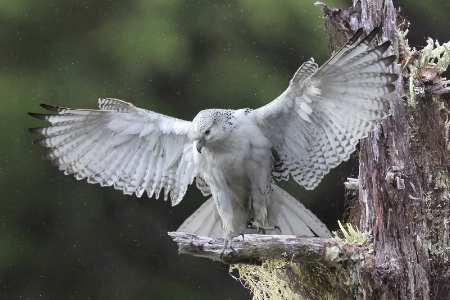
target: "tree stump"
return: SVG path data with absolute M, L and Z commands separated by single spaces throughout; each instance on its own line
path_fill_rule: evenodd
M 450 61 L 450 42 L 445 47 L 428 40 L 428 46 L 421 51 L 409 49 L 402 24 L 397 24 L 397 13 L 391 0 L 355 0 L 351 10 L 331 9 L 321 3 L 324 12 L 329 41 L 336 46 L 343 43 L 342 35 L 351 35 L 355 29 L 362 27 L 368 31 L 376 26 L 382 26 L 382 38 L 392 40 L 392 52 L 400 58 L 394 71 L 400 74 L 396 90 L 391 99 L 391 116 L 381 121 L 377 129 L 360 142 L 360 162 L 357 198 L 351 214 L 353 223 L 362 231 L 371 232 L 371 237 L 365 245 L 360 246 L 340 242 L 334 239 L 308 238 L 289 236 L 272 236 L 248 235 L 233 242 L 234 251 L 226 252 L 223 258 L 224 263 L 236 264 L 230 268 L 240 270 L 244 285 L 250 286 L 256 299 L 275 297 L 317 299 L 405 299 L 448 299 L 450 292 L 450 228 L 449 132 L 450 124 L 448 103 L 441 99 L 441 95 L 450 92 L 445 79 L 440 76 Z M 179 245 L 180 253 L 219 260 L 223 241 L 172 231 L 171 236 Z M 255 277 L 241 272 L 249 265 L 272 271 L 272 278 L 258 286 L 257 282 L 264 278 L 264 270 Z M 278 295 L 270 295 L 265 287 L 271 284 L 279 289 Z M 258 269 L 248 269 L 247 273 L 258 272 Z

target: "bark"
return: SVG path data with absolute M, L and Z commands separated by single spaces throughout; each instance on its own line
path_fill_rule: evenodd
M 391 101 L 391 117 L 382 121 L 380 127 L 360 142 L 359 203 L 352 215 L 359 216 L 360 229 L 372 231 L 375 264 L 382 290 L 382 299 L 446 299 L 450 291 L 449 274 L 449 255 L 448 222 L 450 214 L 449 205 L 448 167 L 449 159 L 445 121 L 448 117 L 438 98 L 433 100 L 431 85 L 435 83 L 427 83 L 416 77 L 416 87 L 422 87 L 429 92 L 413 95 L 414 99 L 408 99 L 409 93 L 408 68 L 404 68 L 400 77 L 397 90 Z M 361 17 L 352 21 L 355 27 L 362 26 L 370 28 L 377 24 L 383 24 L 383 35 L 392 41 L 397 55 L 404 59 L 405 53 L 399 53 L 405 45 L 400 45 L 394 24 L 396 15 L 391 1 L 363 1 Z
M 398 36 L 397 15 L 391 0 L 354 1 L 353 10 L 331 9 L 323 5 L 329 41 L 332 49 L 344 42 L 343 36 L 351 36 L 355 29 L 362 27 L 368 32 L 375 26 L 383 26 L 383 38 L 393 41 L 392 49 L 399 57 L 399 66 L 395 71 L 400 73 L 396 91 L 392 97 L 391 116 L 383 120 L 375 131 L 360 142 L 360 155 L 359 189 L 356 195 L 350 221 L 362 230 L 371 233 L 370 245 L 360 246 L 343 244 L 333 239 L 309 239 L 295 237 L 251 236 L 234 244 L 235 252 L 225 253 L 224 262 L 233 263 L 260 264 L 270 259 L 285 258 L 285 263 L 277 272 L 277 277 L 282 278 L 297 296 L 310 299 L 447 299 L 450 292 L 450 249 L 449 226 L 450 215 L 449 144 L 449 110 L 446 103 L 436 94 L 448 91 L 438 73 L 433 67 L 416 68 L 423 53 L 409 51 L 403 39 Z M 180 244 L 180 252 L 213 259 L 219 259 L 222 241 L 172 233 L 170 234 Z
M 306 238 L 284 235 L 246 235 L 242 238 L 233 239 L 233 250 L 227 249 L 221 259 L 221 255 L 224 239 L 215 239 L 182 232 L 168 232 L 178 245 L 180 254 L 186 254 L 222 262 L 231 265 L 231 270 L 238 270 L 244 285 L 249 286 L 248 277 L 256 277 L 256 281 L 262 281 L 262 277 L 272 276 L 270 283 L 262 282 L 251 287 L 253 293 L 258 295 L 258 289 L 265 289 L 269 284 L 271 292 L 282 290 L 284 284 L 293 293 L 281 298 L 279 294 L 266 295 L 263 299 L 348 299 L 349 295 L 356 293 L 365 293 L 354 279 L 367 278 L 369 283 L 373 278 L 372 274 L 377 271 L 370 249 L 359 245 L 343 243 L 332 238 Z M 266 266 L 269 262 L 272 266 L 271 271 Z M 257 267 L 247 267 L 253 264 Z
M 232 249 L 227 249 L 222 259 L 222 249 L 224 239 L 216 239 L 183 232 L 170 232 L 168 233 L 179 246 L 179 253 L 192 255 L 231 264 L 237 263 L 260 264 L 265 260 L 283 257 L 289 258 L 293 262 L 303 262 L 306 260 L 320 260 L 332 264 L 338 261 L 350 260 L 354 259 L 356 252 L 360 253 L 364 253 L 364 249 L 355 245 L 344 245 L 331 238 L 305 238 L 289 235 L 264 235 L 248 234 L 240 238 L 233 239 Z

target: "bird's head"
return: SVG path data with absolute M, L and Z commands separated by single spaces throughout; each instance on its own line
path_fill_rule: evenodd
M 202 147 L 212 147 L 218 143 L 226 139 L 232 128 L 233 110 L 211 109 L 200 111 L 194 119 L 191 126 L 190 137 L 199 153 L 201 153 Z

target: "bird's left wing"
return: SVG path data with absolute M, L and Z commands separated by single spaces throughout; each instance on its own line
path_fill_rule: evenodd
M 40 114 L 30 113 L 31 116 L 48 121 L 52 124 L 47 127 L 29 129 L 31 133 L 42 134 L 45 138 L 35 141 L 34 144 L 51 148 L 44 158 L 49 160 L 66 174 L 74 174 L 77 179 L 86 179 L 91 183 L 98 183 L 103 186 L 113 186 L 127 194 L 135 194 L 139 197 L 146 191 L 149 197 L 158 196 L 163 188 L 165 201 L 170 194 L 173 206 L 179 203 L 185 194 L 188 185 L 192 183 L 197 171 L 192 158 L 192 147 L 187 135 L 192 123 L 135 107 L 129 103 L 115 99 L 99 99 L 100 110 L 76 109 L 58 107 L 42 104 L 43 108 L 56 112 L 56 114 Z
M 359 139 L 366 136 L 370 130 L 374 129 L 376 122 L 388 114 L 389 100 L 385 95 L 395 90 L 394 81 L 398 78 L 396 74 L 386 73 L 386 68 L 395 61 L 395 56 L 382 56 L 390 45 L 389 41 L 369 50 L 369 44 L 380 28 L 376 28 L 358 43 L 362 31 L 361 29 L 350 39 L 346 45 L 319 68 L 315 62 L 311 60 L 302 65 L 293 77 L 287 90 L 271 103 L 252 112 L 256 122 L 273 143 L 274 170 L 273 174 L 277 178 L 287 179 L 290 173 L 296 181 L 307 189 L 313 189 L 330 170 L 344 160 L 353 152 Z

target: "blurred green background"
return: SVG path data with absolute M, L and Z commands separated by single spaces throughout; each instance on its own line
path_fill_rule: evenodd
M 179 206 L 171 207 L 169 202 L 123 195 L 120 191 L 89 184 L 64 175 L 41 158 L 45 150 L 31 145 L 32 140 L 39 138 L 28 133 L 26 128 L 43 126 L 47 123 L 27 117 L 27 111 L 42 112 L 37 104 L 44 103 L 79 108 L 96 108 L 98 97 L 112 97 L 129 101 L 138 106 L 188 120 L 192 119 L 199 110 L 206 108 L 256 108 L 270 101 L 283 92 L 296 69 L 312 55 L 321 64 L 328 58 L 321 9 L 309 1 L 292 0 L 278 1 L 205 1 L 169 0 L 81 1 L 3 0 L 0 4 L 0 172 L 0 299 L 251 299 L 249 292 L 229 275 L 227 266 L 216 262 L 178 255 L 176 246 L 166 233 L 174 230 L 205 200 L 193 186 Z M 283 185 L 319 216 L 332 229 L 336 229 L 336 220 L 341 218 L 344 210 L 343 182 L 347 176 L 358 176 L 354 160 L 333 171 L 315 191 L 310 192 L 289 183 Z M 413 46 L 425 45 L 424 38 L 431 36 L 443 42 L 450 40 L 448 12 L 450 8 L 448 1 L 403 1 L 395 3 L 404 7 L 403 13 L 412 22 L 410 40 Z M 336 0 L 326 2 L 331 7 L 350 7 L 350 1 Z

